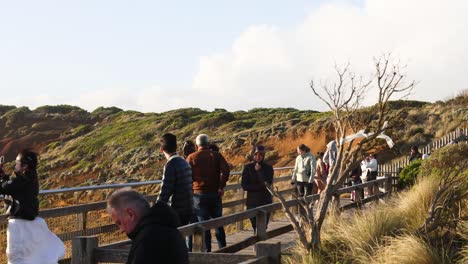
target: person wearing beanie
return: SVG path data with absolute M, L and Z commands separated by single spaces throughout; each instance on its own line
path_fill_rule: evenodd
M 253 162 L 246 164 L 243 169 L 242 174 L 241 186 L 247 193 L 246 205 L 247 209 L 255 208 L 264 205 L 272 203 L 272 196 L 266 188 L 266 184 L 272 187 L 274 171 L 273 167 L 265 162 L 265 147 L 261 145 L 255 145 L 253 153 Z M 256 217 L 250 219 L 254 232 L 256 232 Z M 269 220 L 269 214 L 267 214 L 267 225 Z

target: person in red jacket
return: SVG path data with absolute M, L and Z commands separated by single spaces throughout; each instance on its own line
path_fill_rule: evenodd
M 205 134 L 200 134 L 196 139 L 196 143 L 198 150 L 187 157 L 187 162 L 192 166 L 193 190 L 193 195 L 195 214 L 198 222 L 204 221 L 222 216 L 222 198 L 224 194 L 224 188 L 228 179 L 230 171 L 229 166 L 224 157 L 220 153 L 209 149 L 209 137 Z M 226 247 L 226 239 L 225 232 L 223 227 L 219 227 L 215 229 L 215 233 L 218 243 L 218 248 Z M 205 248 L 206 252 L 211 252 L 211 238 L 210 229 L 205 232 Z

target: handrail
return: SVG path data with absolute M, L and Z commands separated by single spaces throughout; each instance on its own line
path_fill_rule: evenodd
M 132 183 L 109 184 L 99 185 L 87 186 L 67 188 L 55 189 L 45 190 L 41 190 L 38 194 L 43 195 L 71 192 L 86 191 L 93 190 L 110 189 L 114 189 L 126 187 L 135 187 L 147 185 L 158 184 L 162 183 L 162 180 L 152 180 L 154 181 L 130 182 Z M 280 167 L 274 168 L 274 171 L 285 170 L 295 168 L 292 166 L 288 166 L 286 167 Z M 242 175 L 242 172 L 230 172 L 230 176 L 238 175 Z

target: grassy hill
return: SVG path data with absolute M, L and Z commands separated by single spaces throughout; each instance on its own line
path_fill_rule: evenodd
M 206 133 L 220 146 L 221 151 L 236 170 L 240 170 L 252 145 L 259 142 L 265 144 L 269 150 L 266 158 L 275 166 L 292 165 L 296 155 L 295 149 L 301 142 L 309 145 L 313 152 L 323 151 L 326 144 L 334 135 L 330 120 L 331 112 L 302 111 L 291 108 L 257 108 L 247 111 L 229 112 L 223 109 L 216 109 L 210 112 L 195 108 L 188 108 L 159 113 L 141 113 L 133 111 L 123 111 L 118 108 L 99 108 L 91 113 L 77 107 L 65 105 L 40 107 L 32 111 L 26 107 L 4 106 L 0 105 L 0 155 L 6 155 L 7 161 L 12 161 L 19 149 L 30 146 L 40 153 L 40 182 L 43 189 L 157 179 L 161 178 L 164 157 L 159 152 L 158 139 L 163 133 L 170 132 L 177 135 L 180 143 L 187 139 L 194 139 L 199 133 Z M 462 125 L 466 125 L 467 117 L 468 96 L 464 94 L 450 100 L 431 103 L 412 101 L 396 101 L 391 103 L 392 115 L 399 113 L 392 129 L 387 132 L 395 141 L 397 145 L 391 150 L 386 149 L 380 159 L 387 159 L 407 153 L 410 145 L 422 145 Z M 362 115 L 372 115 L 373 107 L 362 109 Z

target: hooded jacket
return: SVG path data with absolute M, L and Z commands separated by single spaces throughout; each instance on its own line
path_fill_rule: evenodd
M 273 177 L 274 171 L 271 165 L 267 164 L 263 160 L 260 164 L 262 168 L 259 171 L 255 170 L 256 161 L 245 165 L 242 174 L 242 179 L 241 184 L 243 189 L 247 191 L 247 195 L 246 206 L 259 206 L 268 204 L 272 203 L 272 196 L 266 188 L 265 183 L 266 181 L 269 185 L 273 185 Z
M 313 176 L 315 175 L 316 171 L 316 160 L 314 156 L 309 152 L 308 152 L 301 155 L 297 156 L 292 176 L 292 182 L 305 182 L 312 183 L 314 179 Z
M 182 264 L 189 263 L 188 258 L 188 250 L 182 237 L 177 228 L 181 224 L 175 211 L 166 204 L 162 202 L 156 202 L 151 208 L 148 214 L 141 219 L 135 228 L 128 236 L 132 241 L 132 245 L 128 257 L 127 264 L 148 264 L 167 263 Z

